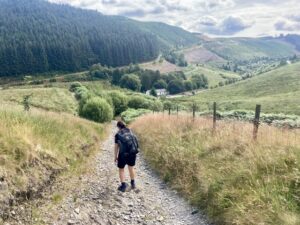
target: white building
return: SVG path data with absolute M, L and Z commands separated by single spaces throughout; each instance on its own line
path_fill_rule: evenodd
M 165 89 L 155 89 L 158 97 L 165 96 L 168 94 L 167 90 Z M 146 91 L 147 96 L 148 95 L 152 95 L 150 94 L 151 92 L 151 90 L 150 90 Z

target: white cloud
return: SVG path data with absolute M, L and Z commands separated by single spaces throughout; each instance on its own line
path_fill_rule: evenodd
M 196 32 L 202 32 L 213 35 L 221 36 L 255 36 L 263 34 L 268 35 L 273 35 L 286 32 L 292 32 L 300 33 L 298 22 L 300 22 L 300 5 L 297 0 L 253 0 L 251 1 L 237 0 L 143 0 L 48 0 L 52 2 L 69 4 L 78 7 L 90 9 L 95 9 L 105 14 L 118 15 L 123 15 L 135 19 L 146 21 L 158 21 L 183 27 L 185 29 Z

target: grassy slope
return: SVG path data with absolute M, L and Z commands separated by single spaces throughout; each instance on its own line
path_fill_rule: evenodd
M 220 88 L 215 89 L 202 92 L 195 96 L 182 98 L 177 101 L 186 102 L 196 101 L 202 110 L 207 110 L 207 104 L 211 104 L 213 101 L 217 101 L 220 110 L 245 109 L 253 110 L 256 104 L 262 104 L 262 110 L 266 113 L 278 113 L 295 114 L 300 115 L 300 63 L 286 66 L 250 79 Z
M 185 68 L 169 63 L 168 61 L 164 60 L 162 62 L 158 62 L 157 60 L 154 61 L 142 64 L 140 64 L 140 66 L 141 68 L 150 70 L 157 71 L 157 70 L 161 72 L 162 73 L 167 73 L 177 71 L 181 71 Z
M 13 196 L 20 200 L 26 199 L 26 193 L 34 194 L 41 189 L 56 175 L 62 171 L 66 171 L 70 175 L 81 173 L 86 161 L 92 153 L 99 149 L 100 141 L 104 134 L 105 125 L 91 122 L 74 116 L 77 110 L 77 103 L 74 97 L 68 90 L 69 84 L 63 83 L 55 83 L 57 87 L 49 88 L 44 88 L 41 86 L 26 86 L 10 88 L 11 89 L 0 90 L 0 176 L 3 180 L 0 192 L 0 224 L 1 219 L 8 207 L 7 201 Z M 21 104 L 24 95 L 32 94 L 31 105 L 33 106 L 29 112 L 24 112 L 23 108 Z M 107 88 L 106 86 L 98 84 L 98 88 Z
M 185 73 L 188 77 L 193 75 L 196 74 L 203 74 L 208 78 L 209 86 L 209 87 L 213 87 L 219 84 L 219 82 L 223 81 L 223 82 L 227 81 L 221 75 L 222 73 L 224 77 L 229 78 L 235 78 L 240 79 L 240 77 L 239 75 L 232 72 L 223 71 L 219 69 L 210 67 L 199 66 L 191 65 L 184 70 Z
M 6 209 L 5 201 L 13 195 L 18 200 L 25 200 L 27 192 L 33 194 L 41 189 L 56 175 L 61 171 L 76 172 L 79 167 L 87 158 L 90 154 L 98 149 L 100 140 L 104 132 L 104 125 L 93 123 L 73 116 L 69 114 L 48 112 L 32 109 L 30 113 L 25 113 L 21 107 L 6 105 L 0 109 L 0 174 L 7 188 L 1 189 L 0 194 L 0 211 L 4 212 Z M 0 214 L 0 222 L 2 215 Z
M 139 137 L 143 154 L 153 167 L 165 180 L 170 183 L 193 203 L 206 211 L 210 218 L 219 224 L 255 225 L 259 224 L 278 225 L 300 225 L 300 202 L 299 195 L 300 166 L 298 162 L 300 158 L 300 135 L 299 130 L 284 130 L 262 125 L 260 129 L 257 143 L 252 141 L 252 133 L 253 125 L 249 123 L 219 121 L 216 136 L 211 135 L 211 129 L 212 123 L 210 119 L 203 119 L 199 118 L 194 121 L 184 116 L 179 117 L 175 116 L 167 117 L 160 115 L 149 115 L 140 118 L 131 125 Z
M 296 53 L 295 47 L 285 42 L 278 40 L 250 39 L 252 38 L 235 38 L 233 39 L 219 39 L 209 42 L 205 43 L 205 47 L 222 57 L 231 59 L 236 60 L 249 60 L 253 59 L 257 57 L 282 57 L 291 56 Z
M 17 104 L 21 104 L 25 95 L 31 95 L 30 102 L 32 106 L 43 109 L 53 111 L 61 112 L 76 113 L 77 108 L 77 104 L 75 99 L 69 91 L 65 88 L 52 88 L 34 87 L 26 86 L 22 88 L 18 87 L 2 90 L 0 90 L 0 103 Z
M 152 70 L 156 71 L 157 70 L 161 72 L 162 73 L 167 73 L 177 71 L 182 71 L 188 76 L 190 76 L 196 74 L 203 74 L 207 77 L 209 82 L 209 86 L 213 87 L 219 84 L 220 80 L 221 81 L 225 82 L 225 80 L 220 74 L 224 74 L 224 77 L 233 78 L 240 78 L 240 76 L 239 75 L 232 72 L 224 71 L 217 68 L 209 67 L 202 66 L 190 65 L 187 67 L 179 67 L 164 60 L 162 63 L 155 61 L 147 63 L 141 64 L 140 63 L 141 68 L 146 69 Z

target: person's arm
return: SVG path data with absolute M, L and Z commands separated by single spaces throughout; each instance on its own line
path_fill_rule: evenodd
M 119 141 L 118 132 L 115 136 L 115 141 L 114 139 L 115 144 L 114 151 L 114 162 L 117 162 L 119 154 Z
M 115 144 L 114 153 L 114 162 L 117 162 L 119 153 L 119 145 L 117 144 Z

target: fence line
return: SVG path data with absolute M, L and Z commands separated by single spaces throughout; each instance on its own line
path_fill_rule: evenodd
M 258 131 L 259 129 L 260 121 L 261 105 L 256 105 L 255 112 L 255 116 L 253 120 L 253 140 L 257 140 Z M 218 117 L 217 110 L 217 104 L 215 101 L 213 104 L 213 109 L 212 116 L 213 121 L 212 131 L 214 135 L 217 129 L 217 121 Z M 196 113 L 197 107 L 195 103 L 193 103 L 192 108 L 192 115 L 193 121 L 196 117 Z M 168 111 L 168 115 L 170 116 L 172 111 L 172 107 L 168 107 L 167 109 Z M 176 112 L 178 118 L 179 112 L 179 107 L 177 104 L 176 108 Z M 163 115 L 165 111 L 165 109 L 164 108 L 163 111 Z M 155 112 L 153 109 L 153 113 Z

